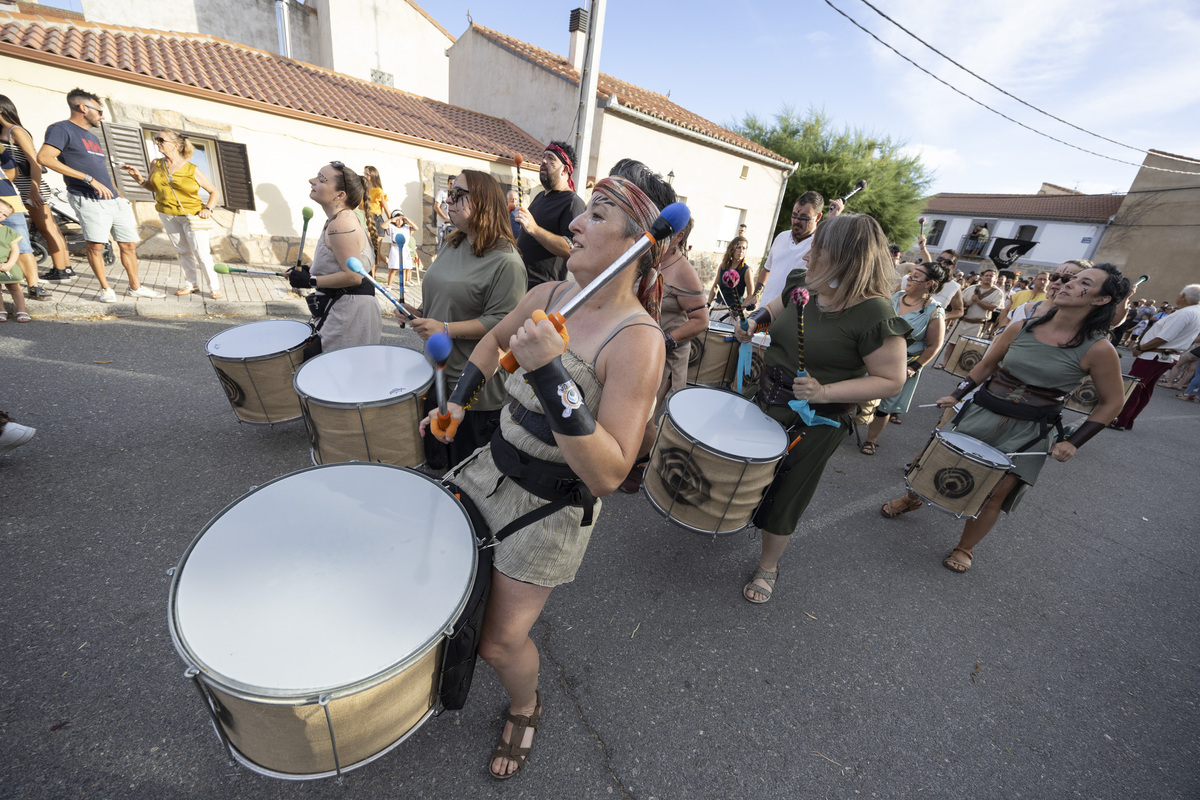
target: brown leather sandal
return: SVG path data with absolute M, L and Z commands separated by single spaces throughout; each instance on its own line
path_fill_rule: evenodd
M 513 725 L 507 742 L 504 738 L 503 728 L 495 749 L 489 759 L 487 767 L 488 774 L 495 780 L 507 780 L 518 774 L 523 769 L 532 750 L 532 743 L 528 748 L 519 746 L 524 740 L 526 730 L 530 729 L 537 730 L 542 712 L 542 705 L 539 691 L 535 695 L 537 701 L 535 711 L 530 715 L 519 715 L 508 712 L 506 720 Z M 516 761 L 518 766 L 513 772 L 506 774 L 499 774 L 493 771 L 492 765 L 495 760 L 501 758 Z
M 906 513 L 919 509 L 923 506 L 923 502 L 919 497 L 915 497 L 911 494 L 907 494 L 898 500 L 893 500 L 886 503 L 881 507 L 881 514 L 886 518 L 894 518 Z
M 953 572 L 960 574 L 966 573 L 971 568 L 973 561 L 973 555 L 971 551 L 965 548 L 959 547 L 955 547 L 947 557 L 943 560 L 942 565 Z M 967 560 L 965 561 L 955 555 L 959 553 L 965 555 Z

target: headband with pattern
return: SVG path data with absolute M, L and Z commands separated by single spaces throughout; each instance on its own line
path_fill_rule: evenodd
M 550 144 L 544 149 L 552 153 L 564 164 L 567 174 L 569 187 L 571 191 L 575 191 L 575 185 L 572 177 L 574 169 L 574 166 L 571 160 L 567 155 L 563 148 L 554 144 Z
M 592 192 L 606 198 L 636 222 L 641 229 L 648 230 L 659 215 L 659 210 L 644 192 L 633 182 L 619 176 L 610 176 L 599 180 Z M 642 304 L 657 322 L 659 318 L 664 281 L 656 266 L 664 253 L 666 241 L 657 242 L 649 249 L 653 266 L 642 279 L 637 292 L 638 297 Z

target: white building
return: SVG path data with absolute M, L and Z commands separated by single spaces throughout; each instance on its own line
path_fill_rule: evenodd
M 1019 259 L 1012 269 L 1052 267 L 1070 259 L 1091 259 L 1102 241 L 1109 224 L 1121 205 L 1124 195 L 1086 195 L 1063 190 L 1059 193 L 1043 193 L 1027 195 L 965 194 L 944 193 L 930 197 L 925 206 L 927 246 L 932 253 L 951 248 L 968 258 L 989 255 L 995 240 L 1003 238 L 1037 242 L 1037 246 Z M 971 232 L 984 224 L 989 232 L 988 245 L 979 249 L 971 239 Z M 970 264 L 964 263 L 963 268 L 970 272 Z
M 591 154 L 576 169 L 576 186 L 584 193 L 585 179 L 604 177 L 614 163 L 625 156 L 642 161 L 656 171 L 673 178 L 673 186 L 688 205 L 697 224 L 690 240 L 696 252 L 722 251 L 741 223 L 748 225 L 751 253 L 765 252 L 773 233 L 783 185 L 795 167 L 787 159 L 674 103 L 665 96 L 600 73 L 595 103 Z M 573 141 L 583 52 L 581 33 L 574 33 L 569 59 L 473 23 L 450 48 L 450 102 L 491 115 L 504 117 L 542 141 Z

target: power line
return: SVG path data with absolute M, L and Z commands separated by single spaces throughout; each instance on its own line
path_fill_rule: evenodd
M 1196 175 L 1197 172 L 1168 169 L 1139 164 L 1105 155 L 1070 143 L 1034 128 L 1013 118 L 975 98 L 934 74 L 900 52 L 860 24 L 828 0 L 823 1 L 858 28 L 907 62 L 956 93 L 985 109 L 1031 132 L 1076 150 L 1121 164 L 1162 172 L 1177 174 Z
M 928 43 L 890 17 L 867 0 L 860 1 L 906 34 L 949 62 L 1002 94 L 1035 111 L 1076 130 L 1094 137 L 1145 155 L 1149 154 L 1148 150 L 1133 146 L 1083 128 L 1042 109 L 1014 95 L 981 76 Z M 1191 163 L 1196 160 L 1162 153 L 1155 153 L 1158 157 Z

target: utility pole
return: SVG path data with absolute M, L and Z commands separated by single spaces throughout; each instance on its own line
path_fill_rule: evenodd
M 577 110 L 574 146 L 577 162 L 577 174 L 582 171 L 582 178 L 576 182 L 579 190 L 584 188 L 591 169 L 590 159 L 593 122 L 595 114 L 601 44 L 606 0 L 592 0 L 590 13 L 584 23 L 587 27 L 586 47 L 580 77 L 580 92 Z M 573 11 L 572 24 L 576 23 L 576 16 Z

